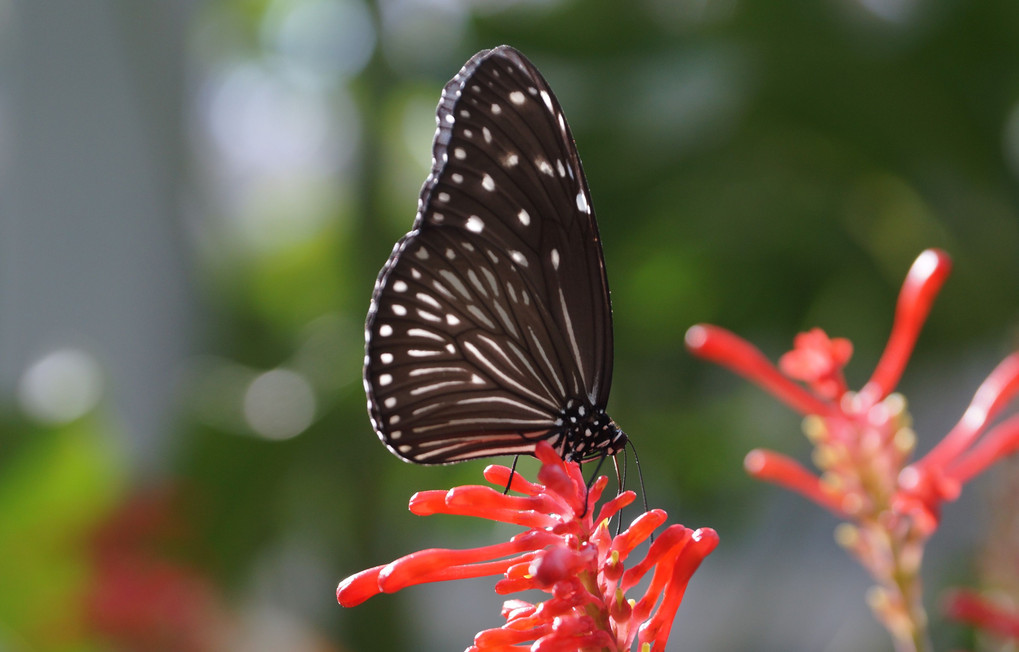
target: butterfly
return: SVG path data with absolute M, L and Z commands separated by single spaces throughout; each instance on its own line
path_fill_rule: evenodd
M 503 46 L 475 54 L 443 89 L 438 106 L 431 172 L 423 185 L 412 230 L 398 241 L 377 279 L 366 322 L 364 381 L 371 423 L 383 443 L 401 459 L 421 464 L 442 464 L 482 457 L 533 453 L 536 442 L 546 440 L 565 460 L 582 461 L 614 455 L 629 442 L 626 435 L 605 412 L 611 382 L 613 345 L 610 297 L 599 235 L 580 158 L 560 104 L 537 68 L 513 47 Z

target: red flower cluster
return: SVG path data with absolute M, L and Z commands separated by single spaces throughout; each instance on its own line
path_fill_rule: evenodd
M 685 341 L 693 353 L 727 367 L 759 385 L 805 416 L 804 430 L 815 446 L 814 461 L 822 473 L 819 477 L 788 456 L 769 450 L 754 450 L 746 456 L 745 467 L 753 476 L 794 490 L 851 522 L 837 530 L 837 539 L 859 559 L 881 586 L 869 597 L 875 612 L 897 640 L 914 643 L 899 649 L 924 649 L 925 617 L 919 593 L 919 570 L 924 544 L 937 527 L 943 502 L 958 497 L 962 485 L 995 461 L 1019 449 L 1019 414 L 987 429 L 1019 391 L 1019 352 L 1008 356 L 983 383 L 958 425 L 927 455 L 910 465 L 917 440 L 903 398 L 894 392 L 936 295 L 950 272 L 950 258 L 942 251 L 925 250 L 912 265 L 899 296 L 891 336 L 870 381 L 858 392 L 848 391 L 842 372 L 853 351 L 847 339 L 830 339 L 820 328 L 797 336 L 794 350 L 781 357 L 779 370 L 752 344 L 723 329 L 705 324 L 691 327 Z
M 529 528 L 504 543 L 468 550 L 429 549 L 413 553 L 391 563 L 365 570 L 342 581 L 337 590 L 338 603 L 350 608 L 379 593 L 389 593 L 420 583 L 503 574 L 495 589 L 500 595 L 538 588 L 552 596 L 538 605 L 515 599 L 505 602 L 502 613 L 506 623 L 500 627 L 479 632 L 470 652 L 575 652 L 585 650 L 628 651 L 635 639 L 643 652 L 664 649 L 674 618 L 692 574 L 718 543 L 717 533 L 707 527 L 693 531 L 680 525 L 669 526 L 652 542 L 644 559 L 627 569 L 623 562 L 667 518 L 663 510 L 652 510 L 636 518 L 629 528 L 613 538 L 609 533 L 608 521 L 635 498 L 629 490 L 604 503 L 595 516 L 595 507 L 609 480 L 602 475 L 588 491 L 578 464 L 561 460 L 551 447 L 541 441 L 534 452 L 542 463 L 535 485 L 503 466 L 488 466 L 484 478 L 498 487 L 509 487 L 524 496 L 512 496 L 487 486 L 460 486 L 447 491 L 426 491 L 413 495 L 409 509 L 418 516 L 439 513 L 475 516 Z M 652 571 L 649 586 L 639 599 L 629 601 L 624 595 Z

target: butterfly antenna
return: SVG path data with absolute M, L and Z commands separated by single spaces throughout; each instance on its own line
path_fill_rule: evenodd
M 646 513 L 648 509 L 647 495 L 645 487 L 638 454 L 635 446 L 629 439 L 627 443 L 628 443 L 633 450 L 635 459 L 635 463 L 638 474 L 639 483 L 641 491 L 644 512 Z
M 519 459 L 519 455 L 514 455 L 513 463 L 512 463 L 508 480 L 506 486 L 504 490 L 503 495 L 507 495 L 509 491 L 515 474 L 515 470 L 517 463 Z

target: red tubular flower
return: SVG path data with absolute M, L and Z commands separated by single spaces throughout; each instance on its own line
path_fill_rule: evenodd
M 951 270 L 951 258 L 944 252 L 933 248 L 923 251 L 910 268 L 898 298 L 891 336 L 870 380 L 859 393 L 867 404 L 876 402 L 894 390 L 904 370 L 923 325 L 929 313 L 934 300 Z
M 551 447 L 541 442 L 535 452 L 542 464 L 538 477 L 540 484 L 532 483 L 503 466 L 488 466 L 484 475 L 495 487 L 509 487 L 524 496 L 507 495 L 488 486 L 460 486 L 447 491 L 422 491 L 411 498 L 410 510 L 419 516 L 440 513 L 476 516 L 529 528 L 504 543 L 467 550 L 428 549 L 413 553 L 388 564 L 365 570 L 342 581 L 337 590 L 338 603 L 350 608 L 379 593 L 390 593 L 419 583 L 502 574 L 494 589 L 501 594 L 537 589 L 552 596 L 538 605 L 515 599 L 505 601 L 502 612 L 504 626 L 479 632 L 470 651 L 481 652 L 528 650 L 535 652 L 575 652 L 583 650 L 628 651 L 635 639 L 643 652 L 664 649 L 673 620 L 691 576 L 718 542 L 717 534 L 709 528 L 692 530 L 679 525 L 668 526 L 651 545 L 644 559 L 627 570 L 623 562 L 667 517 L 661 509 L 641 514 L 625 531 L 614 537 L 609 534 L 608 522 L 635 498 L 631 490 L 623 493 L 594 509 L 608 481 L 603 475 L 588 491 L 578 464 L 561 460 Z M 624 595 L 652 570 L 650 586 L 638 600 L 627 600 Z
M 997 460 L 1019 449 L 1019 414 L 987 428 L 1019 392 L 1019 351 L 1006 358 L 983 384 L 959 424 L 926 457 L 908 466 L 916 442 L 903 397 L 893 394 L 935 299 L 950 271 L 952 263 L 946 253 L 933 249 L 924 251 L 912 265 L 899 296 L 891 335 L 872 377 L 858 393 L 847 390 L 842 371 L 853 350 L 847 339 L 830 338 L 818 328 L 796 336 L 793 350 L 783 356 L 777 369 L 752 344 L 716 326 L 698 325 L 688 330 L 686 340 L 689 351 L 722 365 L 751 380 L 806 417 L 804 430 L 815 446 L 814 461 L 823 473 L 818 477 L 788 457 L 771 451 L 754 450 L 745 459 L 745 467 L 752 476 L 787 488 L 854 522 L 839 529 L 838 538 L 864 565 L 881 586 L 871 599 L 877 615 L 893 634 L 900 650 L 925 650 L 925 618 L 919 592 L 919 568 L 925 542 L 938 526 L 942 502 L 958 497 L 963 484 Z
M 844 495 L 839 490 L 826 487 L 820 479 L 790 457 L 765 449 L 754 449 L 744 457 L 744 468 L 749 474 L 758 479 L 774 483 L 801 494 L 839 516 L 848 516 L 843 509 Z
M 976 628 L 1002 638 L 1019 642 L 1019 609 L 1006 607 L 996 603 L 977 592 L 965 590 L 958 590 L 949 594 L 944 601 L 944 612 L 951 619 L 968 624 Z

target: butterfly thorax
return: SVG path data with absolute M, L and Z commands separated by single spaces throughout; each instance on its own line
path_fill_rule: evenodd
M 557 427 L 547 440 L 564 460 L 577 462 L 595 458 L 613 455 L 622 450 L 628 440 L 626 435 L 605 412 L 602 408 L 591 406 L 588 401 L 579 399 L 570 399 L 556 420 Z

